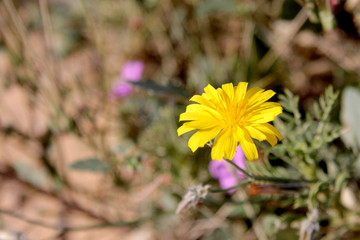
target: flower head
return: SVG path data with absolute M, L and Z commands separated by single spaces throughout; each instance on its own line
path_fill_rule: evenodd
M 128 61 L 123 65 L 119 79 L 115 82 L 111 90 L 110 94 L 110 98 L 113 99 L 121 98 L 129 96 L 133 91 L 133 86 L 128 82 L 136 82 L 141 80 L 143 72 L 144 67 L 144 63 L 141 61 Z
M 116 81 L 114 85 L 111 92 L 111 97 L 117 98 L 121 98 L 129 96 L 132 93 L 133 89 L 131 85 L 131 84 L 128 83 L 123 81 Z
M 230 166 L 228 162 L 221 160 L 223 161 L 211 161 L 209 164 L 209 169 L 211 176 L 217 179 L 218 179 L 221 188 L 224 189 L 228 188 L 233 187 L 238 183 L 238 181 L 246 178 L 242 172 L 238 170 L 235 170 L 233 166 Z M 243 169 L 245 168 L 245 156 L 242 150 L 240 144 L 237 148 L 236 152 L 233 159 L 232 160 L 236 165 Z M 234 189 L 227 191 L 230 195 L 232 193 L 236 190 Z
M 221 88 L 215 89 L 210 85 L 204 88 L 205 93 L 193 96 L 190 100 L 199 104 L 191 104 L 187 107 L 186 112 L 180 115 L 180 121 L 187 121 L 177 131 L 179 136 L 190 131 L 197 130 L 189 140 L 188 145 L 193 152 L 215 138 L 211 153 L 211 158 L 215 160 L 228 159 L 233 159 L 239 143 L 247 159 L 251 161 L 258 158 L 258 153 L 252 138 L 256 139 L 260 141 L 266 140 L 273 146 L 282 138 L 281 134 L 271 125 L 267 122 L 273 121 L 276 116 L 282 112 L 282 108 L 279 103 L 271 102 L 265 102 L 276 94 L 271 90 L 265 91 L 259 87 L 255 87 L 247 91 L 247 83 L 241 82 L 238 86 L 234 87 L 232 83 L 222 85 Z
M 123 65 L 121 75 L 122 79 L 128 81 L 139 81 L 142 77 L 142 75 L 144 67 L 144 63 L 141 61 L 128 61 Z
M 178 205 L 176 211 L 177 214 L 182 214 L 189 210 L 190 208 L 195 207 L 203 201 L 206 197 L 208 193 L 208 189 L 212 186 L 208 185 L 203 186 L 200 184 L 201 185 L 191 186 L 188 188 L 188 192 L 183 196 L 182 200 Z

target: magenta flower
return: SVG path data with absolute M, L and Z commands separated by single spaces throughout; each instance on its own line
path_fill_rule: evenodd
M 144 63 L 141 61 L 128 61 L 123 65 L 121 75 L 122 79 L 128 81 L 133 81 L 137 82 L 138 81 L 142 78 L 142 74 L 144 69 Z
M 144 68 L 144 63 L 141 61 L 128 61 L 123 65 L 120 77 L 114 84 L 110 93 L 110 98 L 112 99 L 116 99 L 126 97 L 130 95 L 133 91 L 133 86 L 128 82 L 136 82 L 141 80 Z
M 246 178 L 242 172 L 238 170 L 237 170 L 227 162 L 226 161 L 222 159 L 221 161 L 212 160 L 209 165 L 209 169 L 211 176 L 217 179 L 218 179 L 221 188 L 224 189 L 232 187 L 238 184 L 239 180 L 242 180 Z M 246 159 L 240 145 L 237 146 L 236 152 L 233 159 L 232 160 L 236 165 L 243 169 L 245 168 L 246 163 Z M 230 194 L 231 194 L 236 191 L 233 189 L 228 191 L 226 192 Z
M 133 89 L 132 85 L 124 81 L 116 81 L 114 85 L 110 94 L 110 97 L 117 99 L 118 98 L 122 98 L 128 96 L 132 93 Z

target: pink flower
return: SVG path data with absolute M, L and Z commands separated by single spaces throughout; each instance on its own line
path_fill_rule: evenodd
M 128 61 L 123 65 L 121 75 L 122 79 L 128 81 L 133 81 L 137 82 L 138 81 L 142 78 L 142 74 L 144 69 L 144 63 L 141 61 Z
M 141 80 L 144 68 L 144 63 L 141 61 L 128 61 L 123 65 L 120 77 L 114 84 L 110 93 L 110 98 L 112 99 L 116 99 L 126 97 L 130 95 L 133 91 L 133 86 L 128 82 L 136 82 Z
M 116 81 L 114 85 L 110 94 L 112 96 L 110 97 L 118 98 L 122 98 L 128 96 L 132 93 L 133 89 L 132 85 L 124 81 Z
M 209 170 L 211 175 L 218 180 L 221 188 L 224 189 L 232 187 L 238 184 L 239 180 L 245 179 L 246 178 L 242 172 L 238 170 L 237 170 L 227 162 L 226 161 L 222 159 L 221 161 L 212 160 L 209 165 Z M 246 160 L 245 156 L 242 150 L 240 145 L 237 146 L 236 152 L 233 159 L 232 160 L 236 165 L 243 169 L 245 168 Z M 233 189 L 228 191 L 226 192 L 230 194 L 231 194 L 236 191 Z

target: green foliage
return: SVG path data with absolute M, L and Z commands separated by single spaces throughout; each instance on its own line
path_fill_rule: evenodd
M 143 166 L 141 162 L 142 156 L 130 156 L 126 158 L 123 164 L 125 167 L 129 167 L 134 170 L 142 170 L 143 168 Z
M 44 168 L 38 169 L 31 166 L 25 163 L 17 163 L 19 164 L 14 164 L 14 169 L 17 175 L 24 181 L 41 188 L 46 188 L 49 182 L 50 176 L 46 169 Z
M 266 202 L 277 201 L 277 206 L 290 207 L 294 209 L 309 209 L 308 216 L 304 223 L 308 227 L 301 230 L 310 233 L 318 228 L 318 214 L 309 214 L 311 208 L 317 213 L 318 209 L 323 209 L 321 217 L 331 222 L 331 218 L 335 216 L 351 214 L 347 208 L 354 208 L 357 201 L 355 197 L 349 197 L 357 188 L 350 188 L 354 183 L 358 182 L 358 172 L 356 166 L 356 154 L 343 147 L 339 142 L 340 133 L 343 128 L 338 121 L 339 117 L 336 113 L 339 92 L 335 92 L 330 85 L 318 100 L 314 102 L 311 109 L 303 113 L 299 105 L 299 97 L 294 95 L 291 91 L 285 89 L 285 93 L 279 96 L 280 102 L 284 109 L 284 113 L 274 122 L 284 138 L 282 142 L 271 148 L 268 144 L 262 144 L 265 150 L 265 156 L 262 161 L 249 162 L 246 167 L 251 184 L 257 184 L 255 194 L 265 194 L 271 192 L 272 197 Z M 264 214 L 266 224 L 265 231 L 270 237 L 281 236 L 282 229 L 286 229 L 291 225 L 287 225 L 299 218 L 295 212 L 286 211 L 288 218 L 275 225 L 280 219 L 271 217 L 271 213 Z M 352 89 L 344 91 L 342 103 L 342 116 L 343 122 L 354 123 L 357 115 L 356 102 L 358 92 Z M 357 148 L 351 144 L 357 143 L 356 136 L 349 140 L 348 147 Z M 262 208 L 259 213 L 267 211 L 263 202 L 259 203 Z M 256 203 L 251 200 L 253 207 L 258 207 Z M 345 125 L 357 128 L 356 124 Z M 284 196 L 278 199 L 274 196 Z M 272 164 L 277 161 L 276 167 Z M 345 192 L 350 192 L 348 197 Z M 288 192 L 290 186 L 292 192 Z
M 331 114 L 338 94 L 333 91 L 332 87 L 329 87 L 323 96 L 319 98 L 319 101 L 314 103 L 311 112 L 307 112 L 305 117 L 300 113 L 299 106 L 299 98 L 293 95 L 289 90 L 285 90 L 285 94 L 279 96 L 280 101 L 285 111 L 275 123 L 275 125 L 280 131 L 285 139 L 282 142 L 273 148 L 269 149 L 271 153 L 297 169 L 307 179 L 315 179 L 324 175 L 324 171 L 320 167 L 321 160 L 329 164 L 334 164 L 339 165 L 335 155 L 331 155 L 332 152 L 328 151 L 332 142 L 340 136 L 340 125 L 332 121 Z
M 188 97 L 188 93 L 182 88 L 181 88 L 174 86 L 170 83 L 168 85 L 164 86 L 154 81 L 150 80 L 141 80 L 143 81 L 135 82 L 129 82 L 132 84 L 139 87 L 140 88 L 153 93 L 157 95 L 179 95 L 184 97 Z
M 233 0 L 204 0 L 204 2 L 203 0 L 197 9 L 196 8 L 196 13 L 197 17 L 202 17 L 210 14 L 217 11 L 233 11 L 236 6 L 236 2 Z
M 57 1 L 6 1 L 0 4 L 2 16 L 1 33 L 0 74 L 3 85 L 0 91 L 2 96 L 12 88 L 22 89 L 27 95 L 8 97 L 11 111 L 5 112 L 6 97 L 1 98 L 1 138 L 4 149 L 5 168 L 1 160 L 1 180 L 5 182 L 8 175 L 40 189 L 47 189 L 62 202 L 69 195 L 61 196 L 63 189 L 79 189 L 67 177 L 66 170 L 75 175 L 82 171 L 104 174 L 107 188 L 83 195 L 103 202 L 101 215 L 99 205 L 79 206 L 94 216 L 101 216 L 101 220 L 113 219 L 124 214 L 114 212 L 112 206 L 117 206 L 120 199 L 131 199 L 120 204 L 130 208 L 124 216 L 141 219 L 127 227 L 129 235 L 135 233 L 137 226 L 150 232 L 154 239 L 297 239 L 300 222 L 311 208 L 318 208 L 322 219 L 329 223 L 321 232 L 325 239 L 339 239 L 358 233 L 360 159 L 359 90 L 348 86 L 359 79 L 358 59 L 351 54 L 358 48 L 356 42 L 347 38 L 352 34 L 334 31 L 329 34 L 322 33 L 335 28 L 336 17 L 329 4 L 342 4 L 346 1 L 304 0 L 267 1 L 207 0 L 166 1 L 152 0 L 120 1 L 105 0 Z M 179 126 L 179 114 L 184 111 L 190 95 L 200 94 L 208 83 L 216 87 L 229 82 L 237 84 L 241 81 L 247 81 L 251 87 L 256 86 L 281 92 L 285 87 L 289 88 L 279 98 L 285 112 L 273 122 L 284 138 L 275 148 L 260 142 L 260 159 L 246 164 L 246 171 L 250 174 L 235 186 L 236 194 L 222 194 L 230 189 L 219 189 L 218 183 L 209 174 L 209 146 L 192 153 L 188 146 L 188 134 L 178 138 L 176 130 Z M 110 102 L 107 96 L 111 87 L 118 78 L 122 63 L 132 59 L 143 60 L 145 65 L 145 80 L 131 83 L 136 91 L 130 96 Z M 209 195 L 197 212 L 179 219 L 173 214 L 180 197 L 188 186 L 199 182 L 212 183 Z M 72 159 L 62 151 L 79 151 L 68 146 L 69 139 L 75 139 L 90 148 L 99 158 L 82 159 L 64 168 Z M 308 102 L 319 96 L 325 87 L 324 81 L 342 90 L 341 106 L 337 103 L 338 95 L 331 87 L 309 108 Z M 346 11 L 356 20 L 359 16 L 359 6 L 347 6 Z M 24 98 L 30 102 L 24 107 L 17 107 Z M 143 215 L 150 221 L 142 225 Z M 36 133 L 40 128 L 47 128 L 45 132 Z M 32 149 L 25 149 L 19 142 Z M 340 124 L 338 111 L 341 108 Z M 61 233 L 64 238 L 72 238 Z
M 89 159 L 80 160 L 75 162 L 70 165 L 69 166 L 70 169 L 83 171 L 100 172 L 108 172 L 110 168 L 108 165 L 101 161 L 97 158 L 87 158 Z

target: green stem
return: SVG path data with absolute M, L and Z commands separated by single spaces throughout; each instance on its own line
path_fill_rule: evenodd
M 81 226 L 77 226 L 73 227 L 65 226 L 61 228 L 61 232 L 78 231 L 94 229 L 105 228 L 112 227 L 129 226 L 133 226 L 138 224 L 144 221 L 150 220 L 152 218 L 148 217 L 143 217 L 145 218 L 140 218 L 136 220 L 127 222 L 123 221 L 113 222 L 103 223 L 91 225 Z
M 233 166 L 238 170 L 242 172 L 246 177 L 253 181 L 265 181 L 278 183 L 280 182 L 284 182 L 288 183 L 290 182 L 295 183 L 293 182 L 300 183 L 310 183 L 319 181 L 316 179 L 300 179 L 282 178 L 266 176 L 259 176 L 251 174 L 246 171 L 238 166 L 232 161 L 230 160 L 225 160 Z
M 252 175 L 244 170 L 244 169 L 241 168 L 232 161 L 230 160 L 225 159 L 229 164 L 233 165 L 236 169 L 240 171 L 247 177 L 251 179 L 253 178 L 253 175 Z
M 218 189 L 210 190 L 209 192 L 215 193 L 220 192 L 227 192 L 227 191 L 235 189 L 247 184 L 252 182 L 252 180 L 248 179 L 241 181 L 240 183 L 232 187 L 227 188 L 223 189 Z

